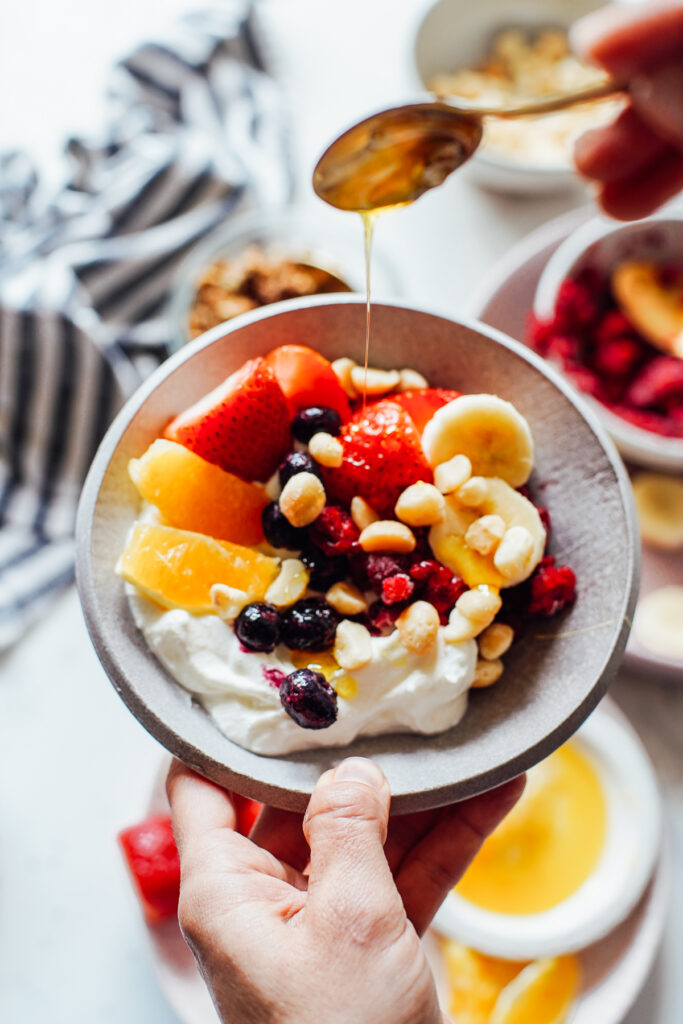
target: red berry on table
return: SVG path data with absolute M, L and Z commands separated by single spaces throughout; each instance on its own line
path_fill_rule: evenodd
M 285 397 L 272 371 L 261 356 L 247 362 L 220 385 L 170 422 L 164 432 L 164 437 L 182 444 L 208 461 L 247 480 L 265 481 L 270 477 L 290 448 L 290 417 Z
M 336 411 L 344 423 L 349 418 L 350 410 L 348 399 L 329 361 L 312 349 L 299 345 L 284 345 L 272 350 L 266 358 L 268 365 L 274 374 L 286 398 L 291 420 L 299 411 L 311 407 L 323 407 Z
M 334 502 L 349 507 L 353 497 L 359 495 L 369 503 L 380 516 L 391 518 L 398 497 L 405 488 L 419 480 L 431 482 L 432 474 L 423 452 L 420 437 L 410 416 L 393 400 L 387 399 L 375 403 L 358 412 L 343 426 L 339 437 L 343 447 L 343 459 L 341 467 L 322 470 L 327 496 Z
M 151 817 L 147 820 L 120 832 L 118 839 L 139 896 L 145 917 L 149 923 L 154 923 L 176 915 L 177 911 L 180 882 L 180 864 L 170 819 L 168 815 Z

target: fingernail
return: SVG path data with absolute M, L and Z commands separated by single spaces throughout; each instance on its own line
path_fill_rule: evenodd
M 343 761 L 336 769 L 334 775 L 335 781 L 351 781 L 360 782 L 376 789 L 381 789 L 385 782 L 385 778 L 381 770 L 370 760 L 359 757 L 352 757 Z

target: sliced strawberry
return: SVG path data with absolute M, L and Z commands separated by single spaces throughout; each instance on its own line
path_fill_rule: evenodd
M 321 406 L 333 409 L 338 412 L 344 423 L 351 415 L 348 399 L 338 380 L 330 362 L 312 349 L 302 345 L 284 345 L 275 349 L 266 357 L 268 364 L 273 371 L 286 398 L 291 418 L 300 410 L 313 406 Z
M 427 423 L 438 409 L 461 396 L 461 392 L 443 388 L 424 388 L 411 390 L 391 396 L 391 400 L 399 404 L 411 417 L 418 431 L 421 435 Z
M 323 477 L 328 499 L 348 507 L 353 497 L 360 494 L 381 516 L 393 516 L 394 506 L 401 492 L 409 485 L 419 480 L 431 481 L 432 474 L 423 453 L 419 435 L 410 416 L 395 401 L 386 399 L 375 403 L 356 413 L 348 423 L 343 426 L 340 436 L 344 451 L 342 465 L 338 468 L 323 469 Z
M 180 863 L 169 816 L 156 816 L 120 832 L 118 839 L 138 893 L 146 919 L 152 924 L 177 914 L 180 880 Z
M 203 458 L 245 479 L 264 481 L 270 477 L 290 447 L 290 416 L 285 398 L 273 372 L 264 358 L 259 357 L 247 362 L 215 389 L 169 423 L 164 432 L 164 437 L 182 444 Z

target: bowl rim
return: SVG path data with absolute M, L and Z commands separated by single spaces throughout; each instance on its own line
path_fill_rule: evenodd
M 232 332 L 259 321 L 285 313 L 317 306 L 356 305 L 365 310 L 365 298 L 353 293 L 339 293 L 284 301 L 260 308 L 216 326 L 175 353 L 150 375 L 120 410 L 100 443 L 81 493 L 76 520 L 76 580 L 86 626 L 97 655 L 113 687 L 141 724 L 171 753 L 218 784 L 271 804 L 294 810 L 304 810 L 311 792 L 252 779 L 211 757 L 173 729 L 142 698 L 116 658 L 117 635 L 101 613 L 91 557 L 94 514 L 100 489 L 119 443 L 133 417 L 162 382 L 196 354 Z M 636 603 L 640 574 L 640 552 L 635 505 L 626 469 L 598 418 L 571 386 L 536 353 L 496 329 L 472 319 L 455 320 L 428 306 L 418 307 L 406 300 L 376 302 L 376 307 L 405 309 L 460 325 L 482 334 L 531 365 L 555 386 L 590 427 L 612 469 L 620 496 L 628 542 L 624 565 L 626 582 L 619 609 L 619 627 L 590 689 L 571 713 L 527 748 L 456 783 L 442 781 L 417 793 L 398 794 L 392 800 L 392 814 L 440 806 L 484 791 L 527 770 L 570 737 L 600 701 L 622 660 Z M 348 748 L 332 748 L 340 753 Z
M 648 217 L 628 222 L 615 221 L 602 214 L 592 216 L 575 227 L 559 244 L 546 263 L 537 284 L 534 296 L 533 313 L 540 317 L 546 317 L 552 314 L 561 281 L 572 273 L 591 247 L 609 236 L 651 231 L 653 225 L 675 222 L 683 228 L 683 204 L 675 200 Z M 590 396 L 584 395 L 586 401 L 596 412 L 624 455 L 654 469 L 675 471 L 683 469 L 683 439 L 656 434 L 630 423 Z

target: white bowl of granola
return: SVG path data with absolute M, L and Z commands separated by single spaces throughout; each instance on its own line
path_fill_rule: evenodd
M 603 78 L 601 71 L 580 61 L 570 50 L 568 34 L 572 21 L 603 5 L 595 0 L 529 0 L 515 5 L 513 13 L 507 0 L 482 0 L 473 6 L 462 0 L 439 0 L 424 16 L 417 32 L 414 50 L 415 67 L 420 84 L 445 99 L 450 95 L 493 105 L 502 105 L 588 85 Z M 622 106 L 622 100 L 610 98 L 540 117 L 505 120 L 487 119 L 483 143 L 470 163 L 470 172 L 480 184 L 493 189 L 515 193 L 546 194 L 562 190 L 579 183 L 572 159 L 574 141 L 582 132 L 611 120 Z

